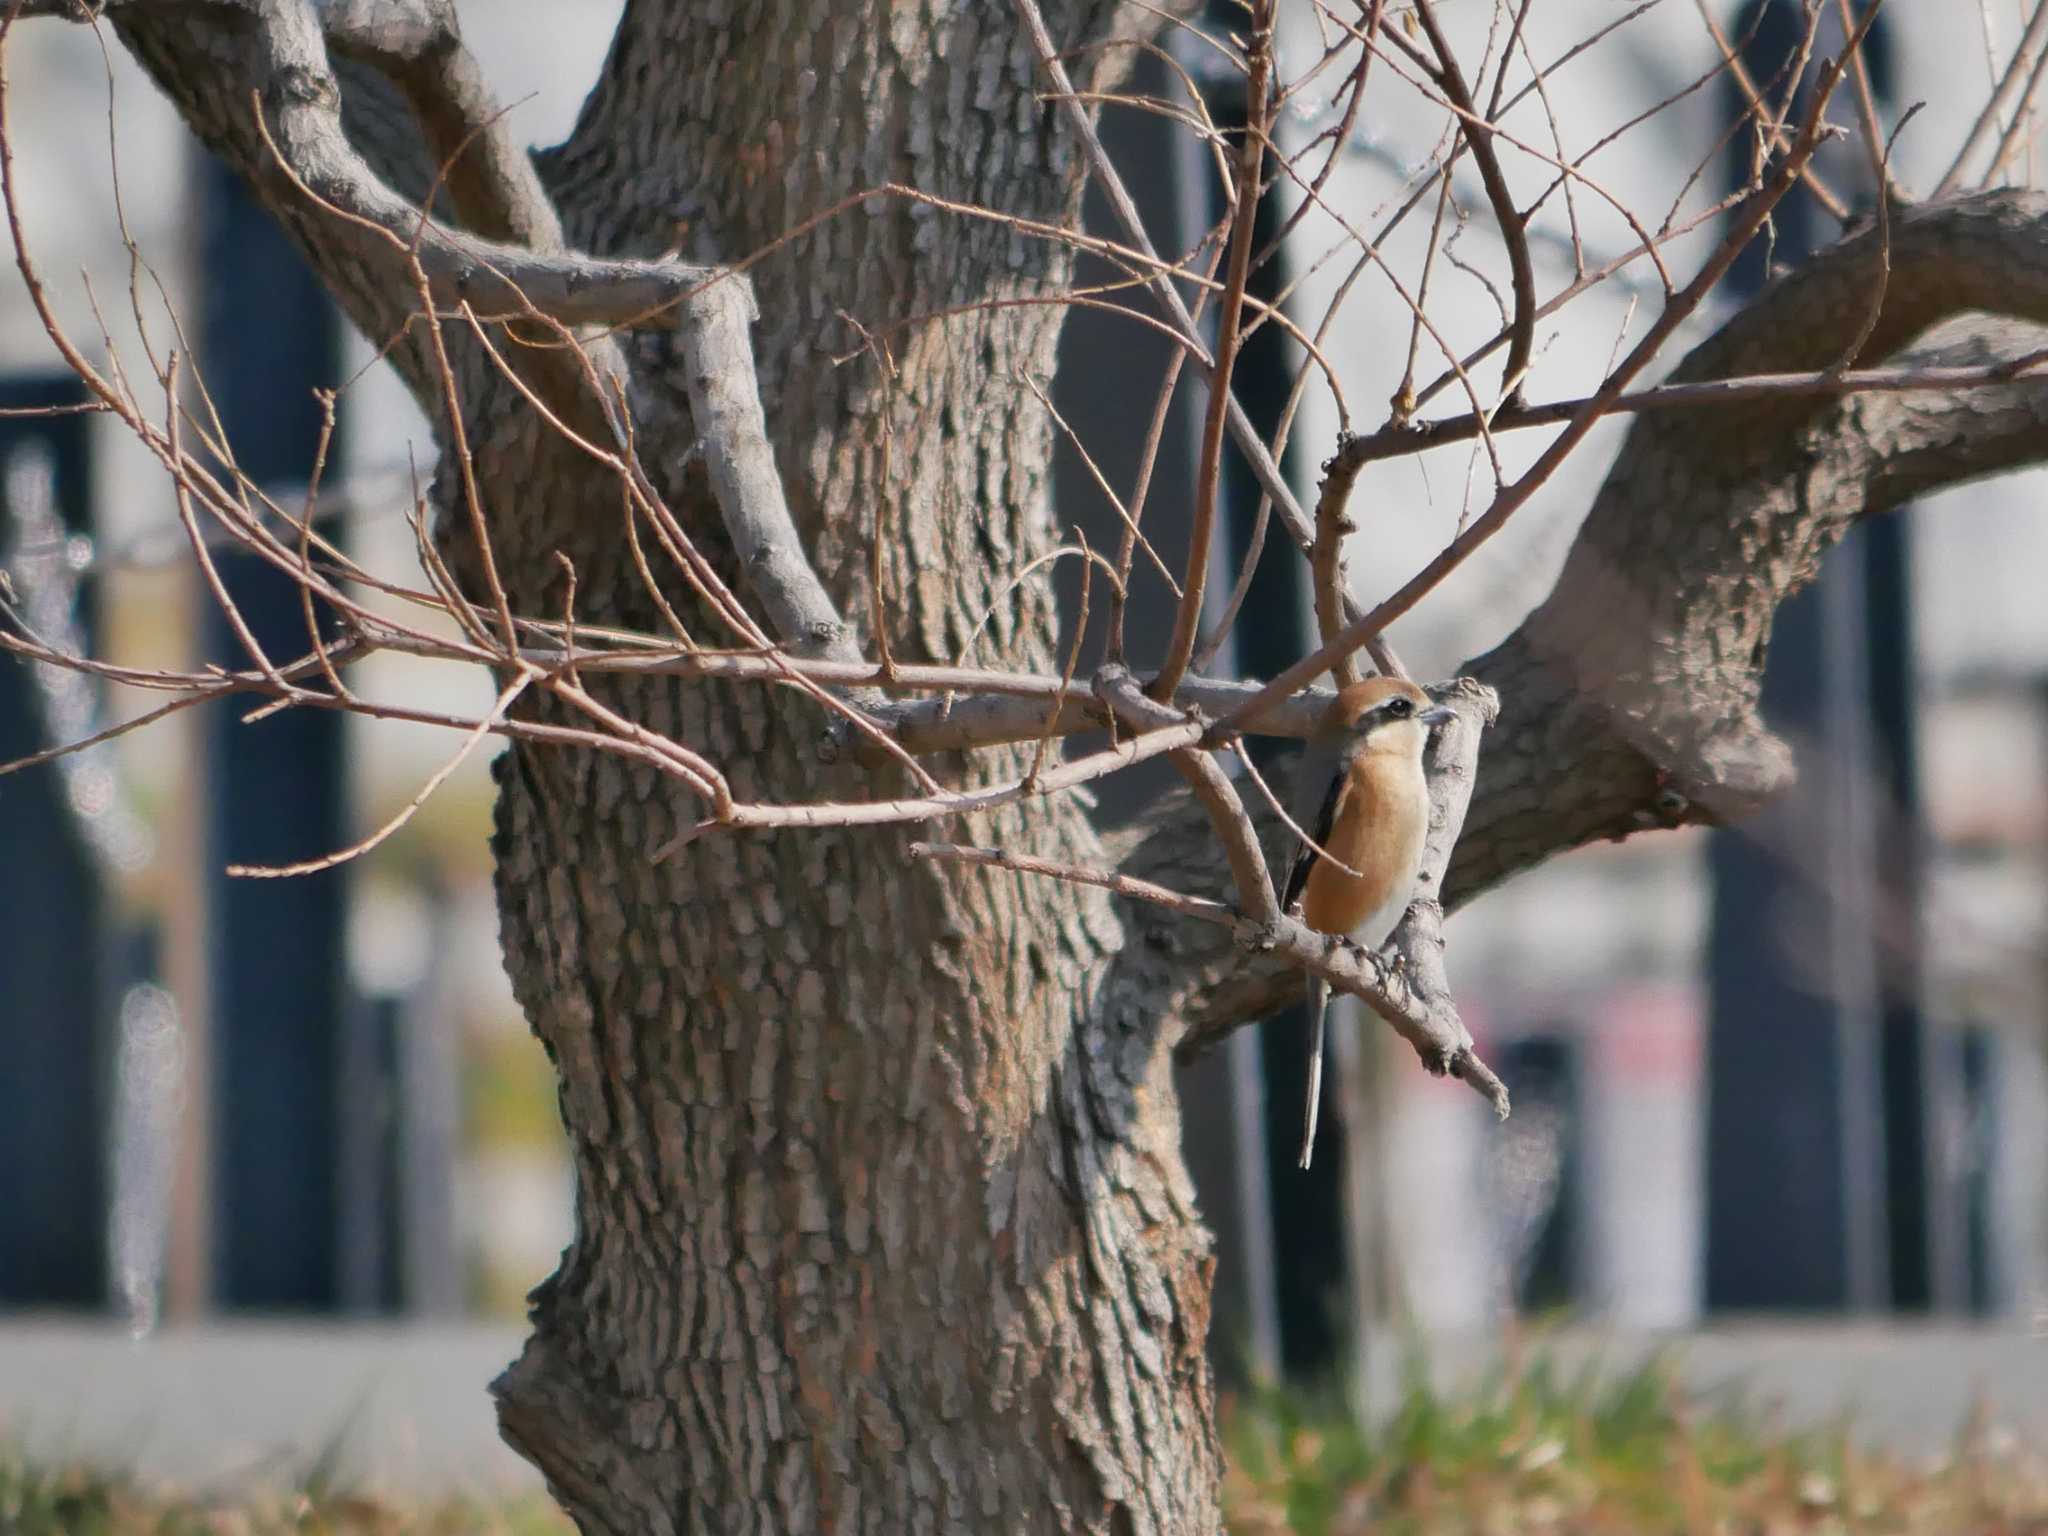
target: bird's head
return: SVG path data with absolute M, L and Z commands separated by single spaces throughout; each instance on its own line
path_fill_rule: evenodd
M 1404 679 L 1379 676 L 1348 685 L 1339 692 L 1325 721 L 1326 728 L 1347 738 L 1354 750 L 1420 759 L 1430 729 L 1453 718 L 1453 710 L 1433 704 L 1424 690 Z

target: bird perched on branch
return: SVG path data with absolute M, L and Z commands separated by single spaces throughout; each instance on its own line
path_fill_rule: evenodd
M 1428 792 L 1422 759 L 1430 728 L 1453 718 L 1453 710 L 1432 704 L 1424 691 L 1403 678 L 1375 677 L 1342 688 L 1310 739 L 1297 783 L 1297 827 L 1310 837 L 1292 865 L 1281 907 L 1290 912 L 1299 901 L 1301 922 L 1320 932 L 1345 936 L 1370 953 L 1385 943 L 1414 897 L 1429 820 Z M 1311 1016 L 1310 1071 L 1299 1166 L 1310 1167 L 1320 1100 L 1328 982 L 1313 973 L 1308 979 Z

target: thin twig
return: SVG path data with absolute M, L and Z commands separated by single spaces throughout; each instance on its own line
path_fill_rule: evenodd
M 199 529 L 189 485 L 182 476 L 173 476 L 173 488 L 175 505 L 207 587 L 243 649 L 281 695 L 288 695 L 296 690 L 286 683 L 249 627 L 219 573 Z M 169 400 L 165 433 L 172 460 L 182 462 L 177 387 L 180 359 L 174 351 L 168 359 L 166 384 Z
M 299 534 L 298 556 L 304 572 L 293 584 L 298 588 L 309 644 L 321 659 L 328 684 L 338 696 L 346 697 L 348 692 L 338 672 L 327 660 L 313 599 L 317 578 L 312 562 L 313 521 L 320 485 L 333 439 L 336 422 L 336 397 L 334 391 L 322 390 L 313 391 L 321 410 L 321 423 L 305 497 L 298 520 Z
M 1724 33 L 1707 0 L 1695 0 L 1696 7 L 1722 57 L 1724 67 L 1745 97 L 1750 114 L 1763 131 L 1772 149 L 1782 151 L 1787 147 L 1783 125 L 1765 106 L 1759 89 L 1736 48 Z M 1817 170 L 1808 165 L 1802 169 L 1801 178 L 1808 191 L 1828 214 L 1836 220 L 1846 222 L 1851 215 L 1847 203 L 1827 185 Z
M 1883 314 L 1891 272 L 1891 226 L 1892 186 L 1889 170 L 1892 149 L 1898 135 L 1920 108 L 1917 103 L 1901 119 L 1889 140 L 1873 148 L 1878 194 L 1876 212 L 1877 251 L 1877 274 L 1859 328 L 1829 372 L 1837 375 L 1846 373 L 1855 363 L 1877 328 Z M 1855 56 L 1861 80 L 1862 53 L 1859 49 Z M 1871 129 L 1876 127 L 1873 107 L 1869 122 Z M 1848 0 L 1842 0 L 1846 24 Z
M 1254 923 L 1267 924 L 1280 917 L 1279 906 L 1253 824 L 1228 778 L 1209 751 L 1191 749 L 1173 752 L 1171 760 L 1208 813 L 1230 865 L 1243 908 Z M 1178 711 L 1147 696 L 1125 668 L 1105 667 L 1095 678 L 1095 691 L 1118 720 L 1137 729 L 1169 729 L 1181 721 Z
M 1218 313 L 1218 331 L 1197 471 L 1195 508 L 1182 590 L 1163 664 L 1149 691 L 1156 700 L 1171 697 L 1187 670 L 1200 626 L 1220 491 L 1222 441 L 1231 399 L 1231 379 L 1238 352 L 1243 303 L 1262 184 L 1261 170 L 1266 140 L 1266 115 L 1273 36 L 1273 0 L 1251 0 L 1246 121 L 1233 192 L 1235 197 L 1224 291 Z
M 1127 898 L 1150 902 L 1204 922 L 1227 926 L 1237 919 L 1234 910 L 1222 902 L 1177 892 L 1157 884 L 1105 870 L 996 849 L 914 841 L 905 850 L 909 858 L 997 868 L 1056 879 L 1102 889 Z
M 280 866 L 229 864 L 224 870 L 229 877 L 265 879 L 294 877 L 323 871 L 367 854 L 405 826 L 431 795 L 469 758 L 478 744 L 501 722 L 512 704 L 536 678 L 533 672 L 523 672 L 502 689 L 492 710 L 476 724 L 455 753 L 427 779 L 403 808 L 368 836 L 344 848 L 310 859 Z
M 1437 20 L 1430 0 L 1414 0 L 1416 12 L 1440 64 L 1435 78 L 1455 110 L 1495 215 L 1510 266 L 1515 305 L 1502 388 L 1511 401 L 1518 396 L 1532 356 L 1536 299 L 1533 270 L 1524 222 L 1516 208 L 1493 144 L 1495 128 L 1478 114 L 1456 57 Z
M 1311 563 L 1313 599 L 1319 644 L 1330 642 L 1344 628 L 1342 547 L 1345 536 L 1356 528 L 1347 515 L 1348 500 L 1363 463 L 1350 461 L 1341 442 L 1338 453 L 1326 464 L 1316 509 L 1317 539 Z M 1360 679 L 1355 653 L 1339 657 L 1332 668 L 1333 681 L 1340 689 Z
M 1033 786 L 1037 783 L 1055 734 L 1052 728 L 1067 702 L 1086 636 L 1091 604 L 1092 574 L 1096 558 L 1088 547 L 1085 535 L 1077 525 L 1075 531 L 1086 556 L 1081 562 L 1081 582 L 1071 646 L 1060 680 L 1060 689 L 1047 713 L 1047 728 L 1041 734 L 1036 744 L 1031 765 L 1025 776 L 1025 782 Z
M 1990 92 L 1955 157 L 1930 196 L 1930 201 L 1940 201 L 1960 190 L 1969 163 L 1993 132 L 2000 132 L 2000 120 L 2021 85 L 2039 70 L 2039 61 L 2029 62 L 2037 52 L 2048 57 L 2048 0 L 2038 0 L 2026 28 L 1995 88 Z
M 1152 758 L 1195 745 L 1205 732 L 1202 723 L 1192 722 L 1127 739 L 1103 750 L 1055 765 L 1028 787 L 1021 778 L 985 788 L 932 797 L 907 797 L 870 801 L 782 805 L 732 802 L 702 822 L 685 830 L 652 856 L 657 863 L 700 835 L 720 827 L 750 829 L 867 826 L 927 821 L 993 809 L 1026 798 L 1061 793 Z M 674 746 L 649 732 L 640 731 L 653 751 Z M 607 724 L 632 725 L 615 717 Z
M 1337 870 L 1354 879 L 1365 879 L 1364 873 L 1338 858 L 1301 826 L 1258 769 L 1255 758 L 1239 738 L 1232 744 L 1237 756 L 1270 808 L 1306 849 Z
M 1125 552 L 1134 546 L 1143 548 L 1154 567 L 1178 600 L 1184 590 L 1152 543 L 1141 531 L 1136 513 L 1126 508 L 1084 442 L 1037 379 L 1027 375 L 1024 381 L 1079 458 L 1093 481 L 1123 525 Z M 1129 571 L 1129 563 L 1121 559 L 1111 570 L 1120 611 Z
M 2048 48 L 2044 48 L 2035 60 L 2013 118 L 2002 137 L 1980 181 L 1980 185 L 1989 186 L 2002 172 L 2005 166 L 2016 151 L 2031 141 L 2032 105 L 2044 79 L 2048 77 Z
M 1866 154 L 1870 164 L 1880 207 L 1897 195 L 1890 171 L 1890 139 L 1883 130 L 1869 74 L 1866 50 L 1859 46 L 1849 58 L 1851 78 Z M 1855 18 L 1851 0 L 1836 0 L 1845 33 L 1854 30 Z M 1873 10 L 1884 0 L 1866 0 Z
M 1191 351 L 1185 347 L 1176 347 L 1168 358 L 1142 448 L 1126 524 L 1116 563 L 1119 586 L 1112 596 L 1107 658 L 1114 663 L 1125 660 L 1124 626 L 1126 602 L 1136 543 L 1143 537 L 1140 526 L 1180 377 Z M 1177 600 L 1182 591 L 1148 540 L 1147 553 L 1166 578 Z M 1210 292 L 1205 288 L 1197 291 L 1192 318 L 1199 321 L 1205 312 Z M 1212 276 L 1225 251 L 1220 245 L 1213 246 L 1204 275 Z
M 875 358 L 881 372 L 883 389 L 879 415 L 881 423 L 880 457 L 870 552 L 869 591 L 870 627 L 885 680 L 893 673 L 895 664 L 890 642 L 885 593 L 885 558 L 887 538 L 887 516 L 892 490 L 894 425 L 893 418 L 897 371 L 893 356 L 885 340 L 873 335 L 858 319 L 842 310 L 839 317 L 863 339 L 863 349 Z
M 1166 265 L 1159 262 L 1135 204 L 1085 109 L 1073 96 L 1073 85 L 1044 21 L 1037 0 L 1011 0 L 1041 67 L 1052 82 L 1054 97 L 1126 236 L 1159 269 Z M 1273 497 L 1297 545 L 1306 551 L 1313 539 L 1312 524 L 1242 406 L 1230 398 L 1227 421 L 1233 439 L 1263 490 Z M 1187 341 L 1205 372 L 1213 372 L 1213 361 L 1200 342 L 1198 328 L 1177 288 L 1164 271 L 1159 271 L 1147 287 Z

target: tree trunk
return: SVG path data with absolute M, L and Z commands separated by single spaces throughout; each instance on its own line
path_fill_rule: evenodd
M 498 1385 L 503 1427 L 587 1530 L 1212 1530 L 1218 1469 L 1205 1350 L 1212 1260 L 1182 1165 L 1169 1062 L 1174 1030 L 1119 973 L 1120 927 L 1106 896 L 1016 876 L 909 862 L 915 828 L 706 836 L 656 866 L 648 857 L 702 812 L 667 779 L 619 758 L 517 747 L 499 760 L 498 879 L 506 958 L 520 1000 L 556 1064 L 577 1177 L 577 1236 L 535 1301 L 533 1340 Z M 1065 281 L 1063 253 L 1004 225 L 882 197 L 836 216 L 754 266 L 762 395 L 798 526 L 843 614 L 868 615 L 871 540 L 884 543 L 884 620 L 899 658 L 949 659 L 981 633 L 976 659 L 1055 671 L 1056 613 L 1044 580 L 1011 581 L 1058 540 L 1048 501 L 1050 430 L 1027 379 L 1049 379 L 1061 309 L 1027 303 Z M 846 196 L 885 181 L 1058 224 L 1076 212 L 1079 170 L 1007 7 L 966 0 L 925 10 L 847 5 L 828 23 L 787 0 L 776 6 L 634 5 L 574 137 L 545 163 L 572 245 L 601 254 L 652 255 L 683 236 L 685 255 L 731 258 L 760 249 Z M 884 793 L 871 768 L 822 756 L 824 717 L 794 693 L 649 680 L 615 687 L 607 702 L 674 739 L 712 744 L 746 797 L 794 803 Z M 559 610 L 558 547 L 576 562 L 579 611 L 591 622 L 662 628 L 625 553 L 614 489 L 599 504 L 556 484 L 491 513 L 519 524 L 514 609 Z M 969 840 L 1087 863 L 1102 856 L 1080 807 L 1063 797 L 977 818 Z M 1030 753 L 1019 748 L 930 765 L 949 784 L 1016 774 Z M 674 471 L 690 447 L 686 410 L 642 410 L 661 432 L 643 453 Z M 715 510 L 686 471 L 669 490 L 705 548 L 720 545 Z M 650 348 L 638 382 L 679 402 L 675 370 Z M 1099 36 L 1102 11 L 1055 18 L 1065 39 Z M 891 361 L 862 351 L 864 326 Z

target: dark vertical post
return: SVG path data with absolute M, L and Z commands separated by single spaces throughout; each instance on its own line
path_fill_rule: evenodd
M 431 906 L 432 938 L 426 972 L 395 1011 L 395 1067 L 399 1121 L 393 1151 L 398 1173 L 392 1224 L 396 1234 L 398 1305 L 415 1316 L 450 1317 L 462 1312 L 464 1293 L 461 1259 L 456 1247 L 454 1173 L 461 1121 L 459 1043 L 450 994 L 452 979 L 446 957 L 453 951 L 449 900 L 436 884 L 425 891 Z
M 1874 956 L 1857 925 L 1867 919 L 1868 869 L 1859 869 L 1852 835 L 1863 811 L 1853 778 L 1862 756 L 1842 706 L 1861 699 L 1861 678 L 1843 672 L 1861 658 L 1841 643 L 1861 608 L 1860 570 L 1843 552 L 1824 567 L 1817 583 L 1779 610 L 1761 699 L 1765 718 L 1800 748 L 1801 783 L 1790 799 L 1744 826 L 1717 834 L 1712 844 L 1711 1024 L 1708 1043 L 1706 1303 L 1712 1309 L 1838 1308 L 1879 1304 L 1882 1266 L 1874 1224 L 1881 1214 L 1873 1167 L 1880 1150 L 1867 1122 L 1875 1104 Z
M 1310 1170 L 1300 1170 L 1293 1155 L 1300 1136 L 1303 1085 L 1309 1080 L 1307 1009 L 1297 1006 L 1269 1021 L 1259 1034 L 1265 1095 L 1265 1141 L 1281 1154 L 1269 1157 L 1283 1368 L 1293 1378 L 1328 1374 L 1354 1321 L 1333 1314 L 1334 1300 L 1345 1293 L 1346 1144 L 1331 1115 Z M 1237 671 L 1246 677 L 1271 677 L 1302 655 L 1303 615 L 1311 611 L 1308 568 L 1275 515 L 1235 632 Z M 1293 363 L 1279 326 L 1264 326 L 1242 347 L 1235 373 L 1236 393 L 1260 436 L 1270 443 L 1292 382 Z M 1248 550 L 1260 491 L 1246 462 L 1233 449 L 1224 456 L 1224 490 L 1232 565 L 1224 569 L 1226 582 Z M 1272 784 L 1286 783 L 1299 747 L 1263 739 L 1252 747 L 1261 772 Z M 1263 302 L 1275 302 L 1286 280 L 1286 264 L 1278 255 L 1253 274 L 1247 293 Z M 1260 203 L 1253 246 L 1262 250 L 1275 237 L 1285 215 L 1278 199 L 1270 193 Z M 1283 456 L 1282 470 L 1294 481 L 1292 452 Z M 1240 111 L 1218 123 L 1243 122 Z
M 1552 1027 L 1498 1045 L 1496 1070 L 1514 1086 L 1515 1116 L 1495 1135 L 1490 1161 L 1496 1183 L 1495 1203 L 1505 1216 L 1504 1252 L 1511 1295 L 1518 1315 L 1570 1307 L 1580 1295 L 1581 1210 L 1584 1202 L 1585 1112 L 1579 1041 L 1565 1028 Z
M 1890 1300 L 1896 1309 L 1955 1310 L 1967 1305 L 1963 1189 L 1937 1156 L 1935 1100 L 1963 1087 L 1960 1058 L 1939 1048 L 1922 1012 L 1926 854 L 1917 753 L 1918 694 L 1910 609 L 1912 526 L 1903 509 L 1860 529 L 1878 818 L 1874 833 L 1880 1024 L 1880 1059 Z
M 1766 717 L 1802 749 L 1802 785 L 1789 805 L 1714 841 L 1713 1022 L 1709 1048 L 1707 1304 L 1717 1308 L 1953 1306 L 1963 1301 L 1965 1244 L 1933 1159 L 1931 1092 L 1954 1075 L 1954 1063 L 1933 1053 L 1920 1005 L 1924 854 L 1916 754 L 1908 522 L 1899 513 L 1853 530 L 1810 589 L 1784 606 L 1776 621 L 1762 699 Z M 1773 80 L 1792 54 L 1804 19 L 1791 0 L 1748 0 L 1734 21 L 1754 79 Z M 1780 205 L 1775 243 L 1754 242 L 1730 280 L 1751 290 L 1765 280 L 1764 257 L 1796 265 L 1817 243 L 1819 212 L 1802 190 Z M 1878 99 L 1889 96 L 1888 34 L 1881 18 L 1865 43 Z
M 103 895 L 85 820 L 92 814 L 76 764 L 50 763 L 0 779 L 0 1087 L 0 1164 L 7 1192 L 0 1200 L 0 1305 L 98 1307 L 106 1303 L 108 1030 Z M 47 417 L 0 417 L 0 554 L 7 560 L 17 605 L 30 607 L 38 570 L 66 560 L 65 540 L 88 536 L 91 500 L 88 414 Z M 43 680 L 29 663 L 0 653 L 0 762 L 30 755 L 54 743 Z M 15 409 L 76 404 L 85 398 L 77 379 L 68 376 L 0 381 L 0 406 Z M 89 648 L 96 629 L 88 595 L 70 617 Z M 45 545 L 54 533 L 58 547 L 17 551 L 18 531 L 28 525 Z M 31 497 L 55 503 L 31 508 L 13 502 Z
M 1345 1141 L 1329 1113 L 1311 1170 L 1296 1167 L 1303 1087 L 1308 1077 L 1308 1020 L 1299 1006 L 1269 1020 L 1258 1036 L 1263 1134 L 1273 1236 L 1274 1283 L 1281 1370 L 1293 1379 L 1329 1376 L 1356 1321 L 1339 1315 L 1347 1270 Z M 1270 677 L 1301 657 L 1311 606 L 1307 567 L 1274 515 L 1228 652 L 1239 676 Z M 1266 325 L 1244 341 L 1231 386 L 1262 440 L 1273 441 L 1297 362 L 1279 326 Z M 1220 504 L 1224 534 L 1212 583 L 1220 604 L 1249 549 L 1261 492 L 1247 462 L 1226 442 Z M 1233 139 L 1252 116 L 1243 73 L 1228 67 L 1213 71 L 1206 82 L 1212 118 Z M 1188 174 L 1200 193 L 1198 228 L 1216 226 L 1230 211 L 1208 157 L 1189 153 Z M 1252 250 L 1265 252 L 1278 235 L 1287 212 L 1270 164 L 1267 190 L 1257 206 Z M 1276 303 L 1287 282 L 1285 251 L 1276 251 L 1250 274 L 1248 298 Z M 1286 783 L 1297 747 L 1260 738 L 1251 744 L 1255 759 L 1271 783 Z M 1241 24 L 1241 9 L 1230 0 L 1212 0 L 1207 23 L 1220 36 Z M 1296 483 L 1295 454 L 1288 452 L 1280 467 Z
M 401 1122 L 400 1035 L 404 1023 L 402 999 L 388 995 L 352 998 L 342 1038 L 339 1080 L 347 1092 L 347 1111 L 337 1122 L 338 1309 L 354 1314 L 395 1312 L 401 1305 L 402 1234 L 398 1224 L 399 1196 L 405 1172 L 399 1160 Z
M 250 726 L 232 704 L 209 716 L 212 763 L 207 846 L 213 925 L 214 1271 L 218 1304 L 233 1308 L 330 1310 L 338 1303 L 338 1161 L 344 986 L 345 875 L 338 870 L 284 880 L 232 879 L 220 872 L 226 864 L 279 864 L 328 852 L 346 843 L 343 717 L 329 710 L 294 710 Z M 263 487 L 303 485 L 310 475 L 323 417 L 311 391 L 339 380 L 338 330 L 333 308 L 296 251 L 225 167 L 209 160 L 201 174 L 206 222 L 202 266 L 208 286 L 199 361 L 241 471 Z M 249 627 L 274 660 L 301 655 L 311 644 L 295 582 L 256 557 L 228 552 L 219 561 L 222 576 Z M 251 665 L 219 613 L 211 613 L 208 652 L 226 665 Z
M 1292 1261 L 1277 1261 L 1260 1041 L 1243 1032 L 1177 1073 L 1184 1122 L 1202 1130 L 1188 1137 L 1187 1158 L 1205 1216 L 1219 1236 L 1219 1265 L 1210 1335 L 1217 1364 L 1226 1380 L 1240 1383 L 1273 1375 L 1281 1366 L 1281 1323 L 1291 1308 L 1276 1299 L 1277 1278 Z M 1054 398 L 1120 494 L 1134 484 L 1143 438 L 1173 348 L 1147 328 L 1076 309 L 1064 330 Z M 1212 166 L 1179 126 L 1154 114 L 1110 108 L 1098 126 L 1160 248 L 1183 250 L 1219 216 Z M 1191 366 L 1181 376 L 1151 481 L 1145 529 L 1163 561 L 1177 572 L 1184 557 L 1205 386 Z M 1061 518 L 1082 528 L 1095 548 L 1115 550 L 1123 528 L 1075 454 L 1063 447 L 1054 461 Z M 1139 556 L 1126 625 L 1131 664 L 1141 670 L 1154 664 L 1172 621 L 1173 600 Z M 1222 531 L 1210 585 L 1214 613 L 1233 577 L 1255 504 L 1241 473 L 1226 481 Z M 1169 764 L 1106 781 L 1101 806 L 1110 820 L 1134 815 L 1179 783 Z M 1222 113 L 1243 117 L 1242 82 L 1205 75 L 1206 59 L 1184 59 Z M 1301 598 L 1267 592 L 1254 596 L 1241 637 L 1264 615 L 1281 614 L 1287 637 L 1295 637 Z M 1149 56 L 1138 65 L 1129 89 L 1171 96 L 1178 80 Z M 1256 344 L 1238 361 L 1238 391 L 1249 407 L 1261 366 Z M 1089 229 L 1123 236 L 1093 188 L 1084 213 Z M 1063 569 L 1060 588 L 1066 611 L 1072 612 L 1079 581 Z M 1099 578 L 1093 585 L 1097 642 L 1105 606 Z M 1333 1284 L 1313 1289 L 1316 1317 Z M 1075 281 L 1088 283 L 1094 270 L 1084 256 Z M 1269 271 L 1254 292 L 1273 292 L 1277 275 Z M 1252 668 L 1239 643 L 1235 664 Z M 1114 281 L 1118 273 L 1104 266 L 1097 276 Z
M 1761 700 L 1764 717 L 1800 749 L 1801 782 L 1792 801 L 1713 839 L 1705 1301 L 1711 1309 L 1836 1308 L 1876 1304 L 1879 1267 L 1869 1227 L 1877 1212 L 1866 1186 L 1877 1147 L 1861 1131 L 1855 1058 L 1874 1044 L 1867 956 L 1854 953 L 1855 896 L 1867 887 L 1849 846 L 1859 752 L 1853 701 L 1861 698 L 1862 647 L 1863 591 L 1855 558 L 1845 549 L 1824 565 L 1816 584 L 1783 605 L 1775 621 Z M 1776 95 L 1805 25 L 1800 6 L 1777 0 L 1748 0 L 1733 22 L 1751 76 Z M 1819 213 L 1803 189 L 1795 189 L 1731 271 L 1729 287 L 1740 295 L 1763 286 L 1769 261 L 1796 265 L 1817 244 Z M 1731 185 L 1746 178 L 1752 139 L 1740 134 L 1729 149 Z M 1744 105 L 1731 81 L 1722 97 L 1732 114 Z
M 2013 1288 L 2007 1266 L 2011 1245 L 2001 1245 L 1997 1228 L 1997 1186 L 1999 1157 L 2007 1142 L 2002 1138 L 1998 1101 L 1999 1054 L 2004 1046 L 1996 1029 L 1975 1022 L 1957 1029 L 1958 1086 L 1964 1109 L 1959 1141 L 1955 1237 L 1962 1288 L 1958 1309 L 1986 1317 L 2011 1304 Z

